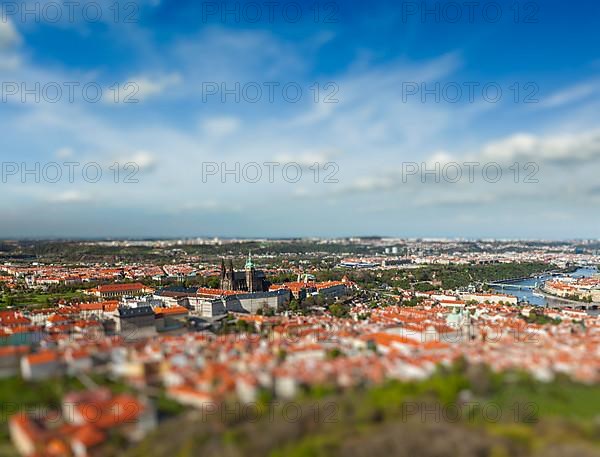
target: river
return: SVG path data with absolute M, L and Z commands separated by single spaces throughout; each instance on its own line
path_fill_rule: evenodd
M 503 289 L 497 286 L 492 288 L 497 292 L 517 296 L 520 301 L 526 301 L 533 305 L 540 306 L 546 306 L 548 303 L 548 299 L 534 290 L 527 289 L 523 290 L 509 289 L 511 288 Z M 590 277 L 599 272 L 594 268 L 578 268 L 575 272 L 565 275 L 577 278 Z M 543 275 L 539 278 L 532 278 L 512 283 L 510 284 L 525 286 L 533 286 L 551 278 L 551 275 Z

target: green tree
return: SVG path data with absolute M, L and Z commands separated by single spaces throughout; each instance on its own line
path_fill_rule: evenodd
M 298 311 L 300 307 L 299 301 L 294 298 L 290 301 L 289 305 L 289 309 L 292 311 Z
M 220 286 L 220 278 L 216 276 L 211 276 L 213 277 L 209 277 L 207 281 L 207 287 L 209 288 L 218 289 Z
M 347 317 L 349 313 L 349 311 L 347 307 L 341 304 L 337 303 L 335 303 L 329 307 L 329 311 L 333 316 L 338 318 Z

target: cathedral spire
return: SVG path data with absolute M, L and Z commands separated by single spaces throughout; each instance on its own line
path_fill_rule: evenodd
M 249 251 L 248 258 L 245 267 L 246 269 L 250 269 L 254 268 L 254 267 L 251 256 L 251 251 Z
M 254 267 L 251 256 L 251 252 L 249 251 L 248 257 L 247 261 L 245 265 L 246 287 L 249 292 L 254 292 L 258 290 L 257 287 L 258 287 L 257 280 L 255 276 L 256 273 Z

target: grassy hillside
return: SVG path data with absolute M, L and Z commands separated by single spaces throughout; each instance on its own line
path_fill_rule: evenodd
M 326 395 L 309 392 L 291 408 L 282 403 L 272 408 L 266 407 L 259 421 L 255 416 L 243 418 L 235 414 L 224 415 L 188 414 L 163 423 L 160 428 L 137 447 L 124 454 L 130 457 L 161 457 L 224 456 L 239 457 L 253 455 L 280 457 L 376 457 L 383 456 L 465 457 L 592 456 L 600 454 L 600 387 L 583 386 L 562 378 L 548 384 L 541 384 L 520 373 L 501 375 L 492 373 L 484 367 L 463 367 L 443 371 L 427 381 L 411 383 L 392 382 L 380 387 Z

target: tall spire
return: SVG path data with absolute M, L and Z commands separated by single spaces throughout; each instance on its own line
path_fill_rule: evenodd
M 254 268 L 254 266 L 251 257 L 251 251 L 249 251 L 248 258 L 245 267 L 246 269 L 250 269 Z

